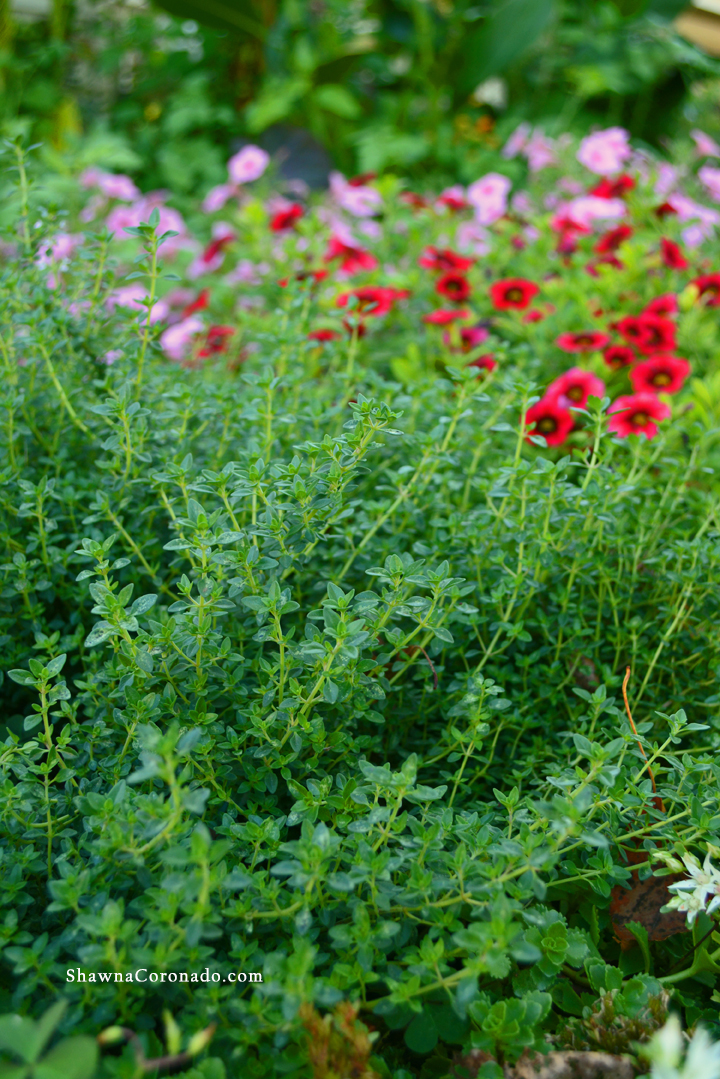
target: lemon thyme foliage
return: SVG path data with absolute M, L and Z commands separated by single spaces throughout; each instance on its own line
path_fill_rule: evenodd
M 455 1053 L 477 1050 L 509 1064 L 570 1028 L 574 1045 L 608 1017 L 608 993 L 621 1031 L 653 1031 L 659 1021 L 650 1004 L 667 994 L 687 1025 L 717 1023 L 714 922 L 700 911 L 691 933 L 654 936 L 636 913 L 634 937 L 621 948 L 612 904 L 654 877 L 663 856 L 686 860 L 720 844 L 718 718 L 720 536 L 717 518 L 716 429 L 683 409 L 651 439 L 609 433 L 607 400 L 589 398 L 569 453 L 527 440 L 521 418 L 538 398 L 542 364 L 525 342 L 508 346 L 503 367 L 479 381 L 476 368 L 429 369 L 405 385 L 356 356 L 349 374 L 345 340 L 319 375 L 305 348 L 309 284 L 289 281 L 258 349 L 239 366 L 222 351 L 201 366 L 175 366 L 160 353 L 149 307 L 108 311 L 96 301 L 116 285 L 102 235 L 88 241 L 88 257 L 74 273 L 73 314 L 34 256 L 49 226 L 40 215 L 28 251 L 7 249 L 1 269 L 5 455 L 0 485 L 5 729 L 0 754 L 1 1007 L 38 1016 L 61 994 L 68 1001 L 59 1034 L 83 1037 L 110 1026 L 137 1033 L 145 1060 L 161 1057 L 164 1009 L 187 1035 L 216 1025 L 211 1052 L 231 1076 L 313 1075 L 306 1031 L 332 1013 L 361 1058 L 380 1076 L 446 1074 Z M 256 971 L 262 982 L 150 985 L 67 982 L 65 971 Z M 101 1075 L 131 1075 L 134 1057 L 129 1034 L 124 1056 L 103 1056 Z M 628 664 L 635 734 L 625 715 L 620 687 Z M 148 222 L 144 248 L 156 252 L 157 228 Z M 142 272 L 165 273 L 152 258 Z

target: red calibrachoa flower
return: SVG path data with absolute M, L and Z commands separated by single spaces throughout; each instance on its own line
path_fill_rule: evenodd
M 534 434 L 542 435 L 549 446 L 559 445 L 563 443 L 574 427 L 574 418 L 569 411 L 561 406 L 557 399 L 546 396 L 531 406 L 526 415 L 526 423 L 528 427 L 534 423 L 534 431 L 528 431 L 527 438 Z
M 691 370 L 691 366 L 686 359 L 668 354 L 662 353 L 642 361 L 635 366 L 630 373 L 630 378 L 633 388 L 636 393 L 648 392 L 653 393 L 665 392 L 671 394 L 678 392 L 682 387 Z
M 336 307 L 346 307 L 351 297 L 355 297 L 358 301 L 353 313 L 365 317 L 370 316 L 374 317 L 387 314 L 391 309 L 395 301 L 410 296 L 408 290 L 400 290 L 389 287 L 375 286 L 364 286 L 342 294 L 336 298 Z
M 437 202 L 454 212 L 458 212 L 466 208 L 468 204 L 465 199 L 448 191 L 438 197 Z
M 672 316 L 678 313 L 679 307 L 676 294 L 670 293 L 654 298 L 644 309 L 643 313 L 665 316 Z
M 616 269 L 624 269 L 624 263 L 612 254 L 606 254 L 586 264 L 585 269 L 587 273 L 594 277 L 600 277 L 597 266 L 606 265 L 611 266 Z
M 474 265 L 476 260 L 459 254 L 447 248 L 439 249 L 431 246 L 425 249 L 418 261 L 419 266 L 442 273 L 454 272 L 465 273 Z
M 690 282 L 697 287 L 700 296 L 708 306 L 720 306 L 720 274 L 715 274 L 703 275 Z
M 335 235 L 331 235 L 324 257 L 324 261 L 329 262 L 337 258 L 341 259 L 340 269 L 347 274 L 353 274 L 358 272 L 374 270 L 379 264 L 377 259 L 368 251 L 359 247 L 346 244 Z
M 573 367 L 552 382 L 544 394 L 547 399 L 554 399 L 563 407 L 567 409 L 573 406 L 584 408 L 587 403 L 589 396 L 602 397 L 605 390 L 605 383 L 595 375 L 590 372 L 577 367 Z
M 662 261 L 667 268 L 681 270 L 687 269 L 690 263 L 684 255 L 680 246 L 676 243 L 663 237 L 660 242 L 660 249 Z
M 520 278 L 512 278 L 495 282 L 489 289 L 492 304 L 498 310 L 507 310 L 511 309 L 522 310 L 527 308 L 539 291 L 538 285 L 526 279 Z
M 617 397 L 608 410 L 612 414 L 608 425 L 609 429 L 623 439 L 632 434 L 643 433 L 650 439 L 657 434 L 657 423 L 669 417 L 671 413 L 669 406 L 652 393 L 639 393 Z
M 594 246 L 593 250 L 600 254 L 611 253 L 615 251 L 634 234 L 634 229 L 628 225 L 620 225 L 603 234 Z
M 350 187 L 359 187 L 367 185 L 377 178 L 377 172 L 366 172 L 349 178 L 347 182 Z
M 634 363 L 637 358 L 632 348 L 628 346 L 618 346 L 612 345 L 605 349 L 603 353 L 603 359 L 607 366 L 614 370 L 618 370 Z
M 182 315 L 184 319 L 197 312 L 205 309 L 209 306 L 210 298 L 210 292 L 207 288 L 201 291 L 195 300 L 188 304 L 183 308 Z
M 590 190 L 590 194 L 600 198 L 611 199 L 624 197 L 626 193 L 635 188 L 636 184 L 635 180 L 626 174 L 622 174 L 614 179 L 607 178 L 603 178 L 595 187 Z
M 667 216 L 677 214 L 677 211 L 671 202 L 665 201 L 655 209 L 655 213 L 659 218 L 663 218 Z
M 234 334 L 235 330 L 231 327 L 219 325 L 212 325 L 207 332 L 206 344 L 198 351 L 198 356 L 205 358 L 209 356 L 227 351 L 230 337 Z
M 479 374 L 484 371 L 491 373 L 498 365 L 492 354 L 485 354 L 471 361 L 467 365 L 467 367 L 477 368 Z
M 322 269 L 299 271 L 294 275 L 294 279 L 298 281 L 304 281 L 312 279 L 313 283 L 318 284 L 328 276 L 328 270 Z M 286 277 L 278 281 L 278 285 L 283 288 L 287 287 L 290 279 Z
M 467 308 L 458 308 L 456 309 L 438 309 L 422 316 L 422 321 L 427 324 L 442 326 L 448 325 L 458 320 L 471 317 L 471 311 Z
M 455 352 L 468 353 L 481 345 L 488 337 L 488 330 L 482 325 L 465 327 L 460 328 L 459 341 L 453 341 L 451 333 L 445 333 L 443 337 L 444 343 L 450 347 L 451 351 Z
M 638 316 L 627 316 L 618 322 L 614 324 L 614 328 L 630 343 L 634 345 L 639 351 L 646 355 L 662 351 L 672 351 L 676 346 L 676 327 L 672 321 L 662 316 L 644 313 Z
M 276 232 L 283 231 L 294 228 L 296 221 L 304 215 L 304 209 L 300 204 L 294 203 L 275 214 L 271 220 L 270 225 L 271 230 Z
M 558 347 L 570 353 L 585 353 L 600 350 L 610 343 L 610 335 L 595 331 L 588 331 L 580 333 L 573 333 L 567 332 L 560 335 L 555 342 Z
M 462 273 L 456 272 L 448 272 L 443 274 L 436 283 L 436 292 L 452 302 L 459 303 L 465 302 L 471 294 L 471 287 L 467 279 Z
M 414 209 L 424 209 L 428 207 L 429 203 L 427 199 L 415 192 L 407 191 L 400 193 L 399 200 Z
M 341 334 L 334 330 L 330 329 L 319 329 L 308 333 L 308 338 L 323 343 L 335 340 L 341 337 Z

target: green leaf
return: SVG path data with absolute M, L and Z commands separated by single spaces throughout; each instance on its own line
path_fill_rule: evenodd
M 263 41 L 268 31 L 258 17 L 256 5 L 248 0 L 192 0 L 156 0 L 157 5 L 177 18 L 195 21 L 202 25 L 232 33 L 248 35 Z
M 345 87 L 338 84 L 329 83 L 319 86 L 313 93 L 313 99 L 317 105 L 338 116 L 348 119 L 357 119 L 361 114 L 361 108 L 357 100 Z
M 66 661 L 66 654 L 62 654 L 53 659 L 47 665 L 47 669 L 48 677 L 54 677 L 62 671 Z
M 98 1060 L 98 1049 L 95 1040 L 86 1036 L 77 1036 L 66 1039 L 50 1051 L 34 1069 L 34 1079 L 92 1079 L 96 1069 Z
M 52 1034 L 60 1022 L 68 1006 L 68 1000 L 61 999 L 54 1004 L 46 1011 L 35 1025 L 34 1054 L 33 1060 L 37 1058 L 40 1054 L 49 1040 Z
M 416 1015 L 405 1031 L 404 1040 L 409 1049 L 416 1053 L 427 1054 L 435 1048 L 438 1040 L 438 1031 L 431 1010 L 427 1008 L 420 1013 Z
M 18 1057 L 24 1062 L 31 1063 L 35 1058 L 36 1024 L 30 1019 L 16 1015 L 5 1015 L 0 1017 L 0 1052 L 10 1053 Z
M 264 86 L 255 101 L 247 107 L 245 115 L 248 129 L 253 135 L 261 132 L 271 125 L 288 117 L 295 105 L 308 92 L 309 84 L 305 78 L 282 79 L 272 79 Z
M 471 93 L 478 84 L 490 76 L 503 71 L 519 58 L 524 51 L 531 46 L 550 23 L 554 14 L 554 0 L 504 0 L 467 40 L 463 49 L 464 62 L 458 80 L 458 89 L 462 95 Z

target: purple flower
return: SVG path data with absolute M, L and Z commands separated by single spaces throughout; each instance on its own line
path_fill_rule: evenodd
M 213 187 L 206 195 L 202 205 L 203 212 L 212 213 L 220 210 L 224 207 L 228 200 L 240 193 L 236 185 L 225 183 Z
M 504 158 L 510 159 L 515 157 L 524 150 L 531 133 L 531 125 L 527 123 L 521 123 L 511 135 L 501 151 Z

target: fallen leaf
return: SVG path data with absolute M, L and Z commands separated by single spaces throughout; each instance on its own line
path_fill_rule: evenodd
M 673 935 L 688 932 L 685 913 L 675 911 L 661 913 L 661 909 L 670 901 L 671 897 L 668 886 L 677 880 L 683 879 L 681 874 L 662 877 L 650 877 L 636 884 L 629 891 L 617 886 L 613 889 L 610 913 L 615 935 L 625 950 L 636 943 L 636 938 L 626 926 L 628 922 L 637 922 L 647 930 L 649 940 L 663 940 Z

